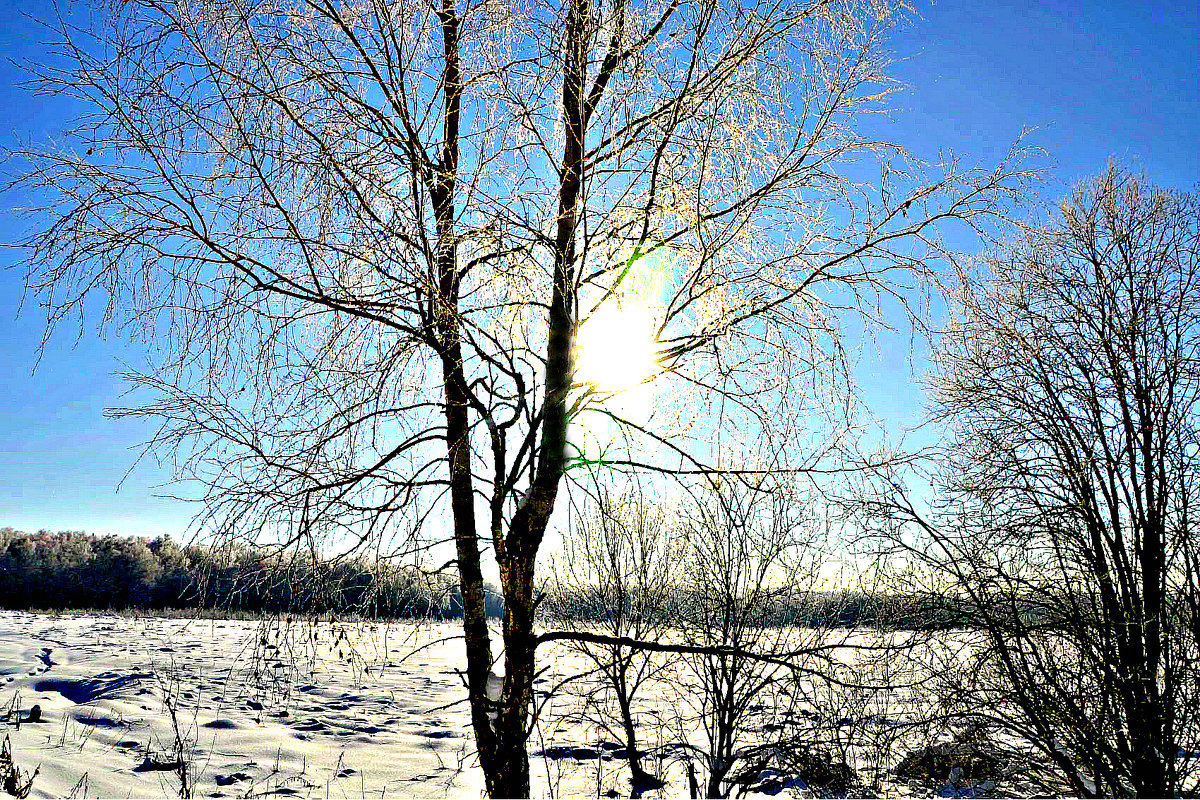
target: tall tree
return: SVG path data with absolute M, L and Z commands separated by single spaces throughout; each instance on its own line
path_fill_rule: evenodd
M 740 3 L 612 0 L 512 3 L 501 0 L 124 0 L 103 5 L 92 29 L 61 23 L 62 42 L 31 80 L 36 92 L 70 98 L 83 111 L 61 147 L 23 150 L 28 167 L 18 180 L 42 197 L 27 248 L 28 284 L 46 306 L 51 327 L 98 301 L 104 318 L 152 341 L 150 366 L 128 376 L 151 397 L 132 412 L 162 421 L 153 444 L 176 452 L 179 474 L 207 486 L 199 529 L 279 546 L 369 548 L 388 556 L 413 555 L 447 538 L 461 589 L 473 728 L 490 794 L 527 796 L 536 559 L 569 466 L 701 472 L 724 468 L 707 426 L 736 412 L 748 440 L 758 420 L 819 398 L 809 380 L 841 362 L 838 321 L 847 310 L 871 313 L 939 251 L 934 224 L 949 217 L 980 225 L 1022 175 L 1007 164 L 993 171 L 902 171 L 903 153 L 857 132 L 860 112 L 878 109 L 889 90 L 883 44 L 900 9 L 890 0 L 752 0 Z M 613 331 L 643 317 L 653 349 L 642 378 L 659 385 L 649 410 L 630 411 L 613 398 L 624 386 L 576 380 L 574 333 L 613 312 Z M 500 667 L 484 615 L 483 562 L 494 556 L 505 603 Z M 720 413 L 680 405 L 685 394 L 723 398 Z M 812 468 L 825 450 L 792 458 L 790 469 Z M 882 158 L 878 183 L 865 167 Z
M 1197 765 L 1186 749 L 1200 734 L 1198 540 L 1190 519 L 1200 477 L 1200 208 L 1195 195 L 1167 192 L 1112 164 L 1104 172 L 1078 186 L 1048 225 L 1030 229 L 1018 242 L 992 259 L 984 276 L 963 282 L 956 325 L 942 341 L 934 387 L 939 418 L 950 426 L 951 438 L 941 459 L 941 512 L 927 516 L 899 494 L 879 508 L 909 528 L 893 528 L 889 543 L 900 546 L 908 562 L 930 568 L 945 590 L 961 598 L 988 639 L 968 672 L 979 682 L 962 687 L 972 714 L 985 717 L 1034 745 L 1074 791 L 1086 796 L 1169 796 L 1184 790 Z

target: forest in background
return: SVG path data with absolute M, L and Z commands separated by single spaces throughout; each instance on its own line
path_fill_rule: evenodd
M 354 613 L 381 618 L 429 617 L 443 619 L 462 615 L 457 590 L 448 579 L 359 560 L 314 561 L 275 557 L 268 553 L 241 548 L 215 548 L 182 544 L 164 535 L 156 538 L 101 536 L 75 531 L 28 533 L 0 527 L 0 606 L 9 609 L 198 609 L 244 613 Z
M 378 619 L 461 618 L 462 604 L 454 575 L 430 575 L 413 568 L 360 559 L 314 560 L 292 556 L 281 558 L 259 550 L 182 544 L 164 535 L 155 538 L 103 536 L 77 531 L 29 533 L 0 527 L 0 608 L 12 610 L 199 610 L 243 614 L 346 614 Z M 780 602 L 762 611 L 764 624 L 839 627 L 861 625 L 899 629 L 946 629 L 970 625 L 962 610 L 943 597 L 869 595 L 849 590 L 809 594 L 806 602 Z M 546 599 L 545 610 L 556 618 L 588 623 L 604 623 L 610 615 L 609 602 L 584 588 L 574 587 Z M 491 617 L 503 616 L 503 603 L 497 592 L 488 591 L 488 612 Z

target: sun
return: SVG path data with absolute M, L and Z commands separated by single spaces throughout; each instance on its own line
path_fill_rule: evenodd
M 658 371 L 658 347 L 655 337 L 654 320 L 648 311 L 615 304 L 598 309 L 580 327 L 576 335 L 576 384 L 591 385 L 597 392 L 614 394 L 627 392 L 644 383 Z

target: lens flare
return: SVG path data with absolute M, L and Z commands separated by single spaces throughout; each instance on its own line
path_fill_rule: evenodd
M 657 344 L 654 338 L 654 320 L 648 312 L 615 304 L 598 310 L 582 324 L 576 335 L 576 383 L 592 385 L 600 393 L 623 393 L 635 388 L 654 375 L 657 369 Z

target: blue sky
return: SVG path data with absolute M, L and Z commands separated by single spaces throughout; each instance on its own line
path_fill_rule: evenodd
M 1046 198 L 1061 197 L 1074 182 L 1101 169 L 1110 156 L 1138 165 L 1158 184 L 1193 190 L 1200 176 L 1200 4 L 1167 2 L 1045 2 L 1005 0 L 918 3 L 917 18 L 894 36 L 895 74 L 909 89 L 892 98 L 893 115 L 879 122 L 882 131 L 921 157 L 932 158 L 944 147 L 980 163 L 994 162 L 1027 127 L 1036 129 L 1028 141 L 1048 149 L 1050 172 L 1041 193 Z M 113 338 L 99 340 L 89 324 L 78 339 L 67 329 L 52 340 L 39 364 L 36 350 L 42 334 L 42 317 L 32 302 L 22 308 L 22 273 L 11 251 L 1 251 L 0 287 L 0 524 L 25 529 L 83 529 L 98 533 L 137 534 L 182 533 L 193 510 L 185 503 L 155 498 L 156 489 L 171 473 L 150 460 L 135 466 L 139 444 L 154 432 L 149 424 L 105 419 L 104 408 L 122 404 L 123 385 L 114 375 L 124 361 L 139 362 L 138 348 Z M 42 59 L 41 32 L 20 14 L 49 15 L 51 6 L 0 0 L 0 145 L 50 137 L 69 110 L 27 95 L 15 86 L 22 73 L 10 63 Z M 896 429 L 920 419 L 922 398 L 913 376 L 922 369 L 919 356 L 913 364 L 905 342 L 868 355 L 859 372 L 867 405 Z M 12 215 L 0 216 L 0 241 L 11 242 L 23 228 Z M 21 205 L 20 189 L 0 195 L 0 208 Z

